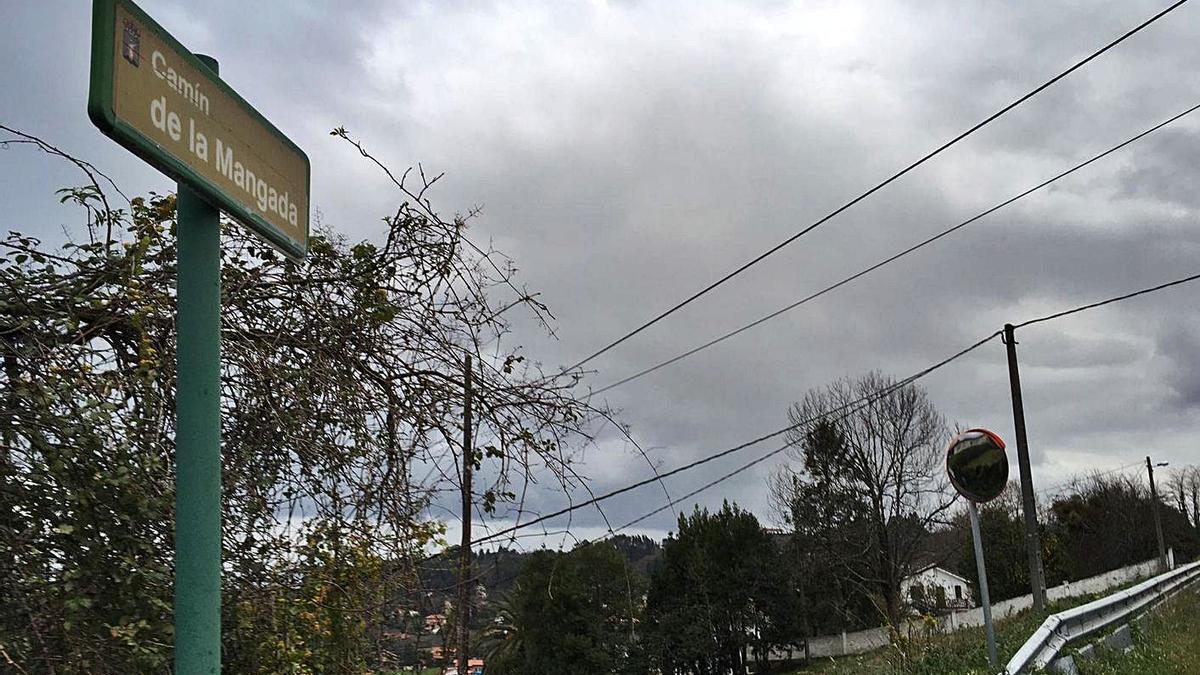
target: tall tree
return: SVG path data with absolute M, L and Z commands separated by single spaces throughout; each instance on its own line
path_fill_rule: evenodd
M 491 646 L 487 669 L 498 674 L 546 675 L 563 673 L 596 674 L 646 672 L 637 661 L 636 631 L 641 612 L 644 582 L 629 566 L 622 555 L 608 542 L 590 543 L 584 542 L 567 553 L 536 551 L 526 562 L 515 586 L 504 600 L 498 615 L 501 620 L 490 630 Z
M 770 650 L 787 642 L 795 633 L 795 597 L 789 586 L 779 542 L 765 531 L 753 515 L 727 503 L 716 514 L 697 508 L 691 515 L 680 514 L 677 533 L 664 542 L 662 559 L 652 572 L 646 612 L 646 648 L 662 673 L 694 673 L 701 675 L 744 671 L 750 661 L 765 662 Z
M 845 439 L 837 424 L 828 420 L 820 420 L 804 431 L 804 441 L 799 451 L 809 469 L 806 475 L 786 468 L 771 477 L 769 486 L 772 504 L 780 521 L 789 527 L 791 535 L 786 551 L 794 574 L 793 585 L 799 593 L 799 629 L 804 636 L 822 635 L 849 628 L 862 628 L 878 624 L 878 613 L 860 582 L 871 575 L 871 564 L 862 554 L 861 544 L 870 533 L 867 502 L 858 494 L 836 480 L 837 459 L 845 454 Z
M 1096 474 L 1076 480 L 1067 493 L 1056 498 L 1051 505 L 1052 529 L 1063 542 L 1069 561 L 1069 579 L 1079 579 L 1156 557 L 1157 545 L 1152 504 L 1148 486 L 1136 479 L 1124 476 Z M 1181 559 L 1188 559 L 1200 552 L 1200 536 L 1185 515 L 1169 504 L 1159 504 L 1165 542 Z
M 1165 491 L 1178 511 L 1188 518 L 1194 528 L 1200 529 L 1200 466 L 1190 465 L 1173 469 L 1169 472 L 1165 487 Z
M 396 182 L 403 202 L 369 241 L 351 243 L 317 222 L 306 260 L 292 263 L 230 222 L 222 225 L 222 430 L 224 554 L 224 660 L 235 672 L 343 672 L 366 668 L 379 654 L 369 643 L 398 600 L 419 586 L 413 561 L 442 534 L 442 525 L 422 514 L 434 495 L 455 483 L 454 458 L 482 467 L 481 511 L 516 508 L 518 487 L 537 477 L 568 487 L 579 483 L 571 464 L 596 410 L 572 393 L 579 373 L 543 373 L 509 342 L 505 309 L 548 321 L 546 310 L 515 279 L 511 260 L 468 239 L 466 218 L 441 219 L 429 203 L 429 181 Z M 155 195 L 112 203 L 96 180 L 61 194 L 84 215 L 72 241 L 55 247 L 19 233 L 18 222 L 0 242 L 0 517 L 0 582 L 7 604 L 0 616 L 0 645 L 26 672 L 157 672 L 170 664 L 174 478 L 175 198 Z M 477 362 L 477 452 L 462 458 L 457 428 L 462 406 L 461 365 L 464 352 Z M 51 145 L 19 133 L 14 141 L 59 154 Z M 97 178 L 91 165 L 71 159 Z
M 787 415 L 794 426 L 788 436 L 793 464 L 783 467 L 773 480 L 772 492 L 777 511 L 789 515 L 791 524 L 803 534 L 808 524 L 816 524 L 829 554 L 844 561 L 839 576 L 861 592 L 875 598 L 882 618 L 896 626 L 905 611 L 899 583 L 912 570 L 926 540 L 930 526 L 941 520 L 954 499 L 941 466 L 949 429 L 923 389 L 911 383 L 902 384 L 876 371 L 855 379 L 845 378 L 808 392 L 802 400 L 792 405 Z M 858 550 L 857 555 L 845 555 L 849 550 Z

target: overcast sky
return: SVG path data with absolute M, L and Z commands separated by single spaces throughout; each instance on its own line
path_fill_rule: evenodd
M 447 215 L 483 205 L 471 235 L 506 251 L 559 319 L 557 342 L 516 316 L 519 342 L 548 367 L 573 363 L 815 220 L 1157 12 L 1167 0 L 1060 3 L 906 2 L 429 2 L 183 2 L 144 0 L 140 5 L 192 50 L 217 56 L 225 79 L 308 153 L 312 163 L 312 198 L 325 223 L 353 238 L 379 237 L 380 220 L 399 200 L 386 178 L 327 132 L 342 124 L 394 169 L 417 164 L 446 175 L 431 198 Z M 667 469 L 784 425 L 788 403 L 832 379 L 876 369 L 905 377 L 1004 325 L 1200 272 L 1200 112 L 906 259 L 708 351 L 605 394 L 658 465 Z M 1200 101 L 1200 6 L 1185 6 L 924 166 L 665 321 L 591 363 L 596 388 L 676 354 L 798 299 L 994 204 Z M 1185 286 L 1018 332 L 1035 484 L 1048 489 L 1080 471 L 1116 468 L 1149 455 L 1176 465 L 1196 462 L 1200 393 L 1200 285 Z M 86 116 L 91 3 L 5 1 L 0 31 L 0 122 L 40 136 L 100 166 L 130 194 L 173 190 L 172 183 L 100 134 Z M 1 227 L 49 236 L 79 227 L 78 214 L 58 205 L 53 189 L 81 181 L 69 166 L 25 149 L 0 150 Z M 1013 436 L 1004 347 L 998 340 L 920 382 L 949 420 Z M 586 453 L 584 471 L 602 491 L 646 476 L 645 461 L 612 438 Z M 732 499 L 770 520 L 764 482 L 779 463 L 772 460 L 700 496 L 702 506 Z M 678 496 L 767 450 L 767 444 L 674 478 L 667 487 Z M 663 490 L 652 485 L 604 507 L 615 526 L 664 503 Z M 589 510 L 574 517 L 580 537 L 603 531 L 599 514 Z M 672 529 L 668 511 L 644 524 L 653 535 Z M 561 495 L 540 495 L 534 503 L 546 510 L 564 501 Z

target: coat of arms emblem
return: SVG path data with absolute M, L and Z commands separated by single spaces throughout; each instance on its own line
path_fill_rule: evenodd
M 137 25 L 131 21 L 127 20 L 124 22 L 122 44 L 122 54 L 126 61 L 138 68 L 140 61 L 140 33 Z

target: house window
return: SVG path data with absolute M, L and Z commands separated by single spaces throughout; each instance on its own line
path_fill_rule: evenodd
M 963 598 L 962 589 L 961 585 L 956 584 L 954 588 L 955 592 L 955 596 L 956 600 L 962 600 Z

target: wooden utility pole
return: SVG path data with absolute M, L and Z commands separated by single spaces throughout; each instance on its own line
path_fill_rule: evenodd
M 1034 608 L 1038 613 L 1046 610 L 1046 596 L 1044 572 L 1041 556 L 1040 539 L 1032 481 L 1022 397 L 1015 344 L 1014 325 L 1006 324 L 1004 328 L 1004 341 L 1006 345 L 1010 380 L 1011 393 L 1024 518 L 1025 540 L 1027 551 L 1030 581 Z
M 1149 456 L 1146 456 L 1146 465 L 1148 472 L 1152 503 L 1153 518 L 1156 532 L 1160 570 L 1160 574 L 1167 571 L 1167 562 L 1164 538 L 1161 521 L 1159 504 L 1154 477 L 1154 467 Z M 1165 466 L 1164 462 L 1159 466 Z
M 458 602 L 456 610 L 458 639 L 457 640 L 457 671 L 459 675 L 466 675 L 469 661 L 468 651 L 470 639 L 470 597 L 472 517 L 472 479 L 473 457 L 472 404 L 473 391 L 472 380 L 472 360 L 469 354 L 465 357 L 464 382 L 464 405 L 461 473 L 462 515 L 462 535 L 461 539 Z

